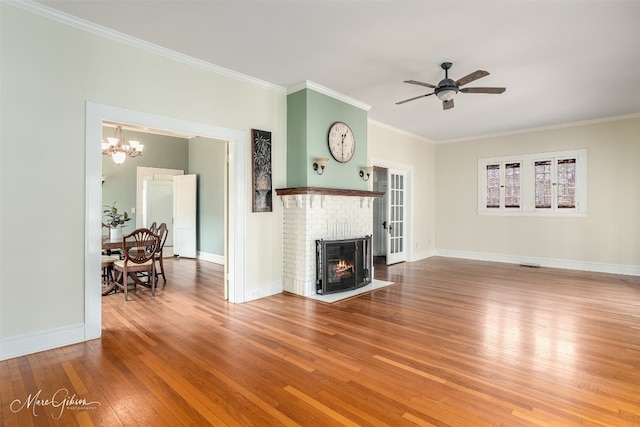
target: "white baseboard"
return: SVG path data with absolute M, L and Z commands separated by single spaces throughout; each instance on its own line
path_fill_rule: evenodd
M 68 326 L 30 333 L 13 337 L 3 338 L 0 342 L 0 360 L 4 360 L 51 349 L 86 341 L 85 336 L 85 324 L 77 324 Z
M 283 282 L 279 280 L 249 288 L 245 290 L 245 302 L 246 302 L 277 294 L 283 292 Z
M 215 263 L 220 265 L 224 265 L 225 261 L 225 259 L 224 255 L 220 255 L 214 254 L 198 251 L 197 255 L 197 259 L 198 259 Z
M 516 264 L 533 265 L 544 267 L 560 268 L 565 269 L 587 271 L 636 276 L 640 276 L 640 266 L 598 263 L 570 260 L 563 260 L 535 257 L 517 256 L 511 255 L 464 251 L 441 249 L 435 250 L 435 255 L 439 256 L 468 259 Z
M 411 253 L 411 257 L 410 262 L 417 261 L 424 259 L 429 258 L 435 255 L 435 254 L 434 250 L 426 250 L 424 251 L 415 251 Z

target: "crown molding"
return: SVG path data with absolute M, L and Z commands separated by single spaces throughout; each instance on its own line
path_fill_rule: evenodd
M 291 87 L 287 89 L 287 95 L 297 92 L 304 89 L 309 89 L 333 98 L 368 112 L 372 107 L 362 102 L 347 96 L 331 89 L 325 87 L 316 83 L 307 80 Z
M 525 128 L 497 133 L 488 134 L 484 134 L 473 136 L 439 141 L 435 144 L 442 144 L 453 143 L 477 140 L 494 138 L 531 133 L 553 130 L 567 128 L 585 126 L 595 124 L 640 118 L 640 113 L 629 114 L 586 120 L 570 122 L 552 125 L 527 128 Z
M 426 137 L 398 128 L 376 120 L 369 118 L 368 121 L 369 124 L 395 132 L 409 137 L 418 139 L 431 144 L 435 144 L 436 142 Z
M 237 72 L 210 63 L 166 48 L 111 29 L 76 17 L 29 0 L 0 0 L 0 2 L 64 24 L 102 37 L 173 60 L 227 77 L 265 88 L 285 92 L 284 87 Z

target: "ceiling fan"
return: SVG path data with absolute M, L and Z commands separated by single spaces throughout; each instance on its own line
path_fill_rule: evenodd
M 503 93 L 507 89 L 503 87 L 478 87 L 462 88 L 460 87 L 480 78 L 487 76 L 489 72 L 482 70 L 478 70 L 467 75 L 455 81 L 448 77 L 448 70 L 452 67 L 452 62 L 442 62 L 441 67 L 445 72 L 445 78 L 439 82 L 437 86 L 431 84 L 413 80 L 406 80 L 403 82 L 407 83 L 433 88 L 433 92 L 422 95 L 397 102 L 396 105 L 405 103 L 435 94 L 439 99 L 443 101 L 443 109 L 446 110 L 454 107 L 453 97 L 459 92 L 466 93 L 476 93 L 499 94 Z

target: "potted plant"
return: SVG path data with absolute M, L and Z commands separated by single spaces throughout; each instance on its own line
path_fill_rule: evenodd
M 110 240 L 121 239 L 122 237 L 122 227 L 131 219 L 126 211 L 122 212 L 118 212 L 118 209 L 116 207 L 116 201 L 111 206 L 107 205 L 104 205 L 103 215 L 105 219 L 104 223 L 109 229 Z

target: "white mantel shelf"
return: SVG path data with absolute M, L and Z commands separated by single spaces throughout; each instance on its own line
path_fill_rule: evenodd
M 314 195 L 337 196 L 366 197 L 383 197 L 385 193 L 381 192 L 362 190 L 345 189 L 333 188 L 310 187 L 293 187 L 289 188 L 275 189 L 277 196 L 298 195 Z

